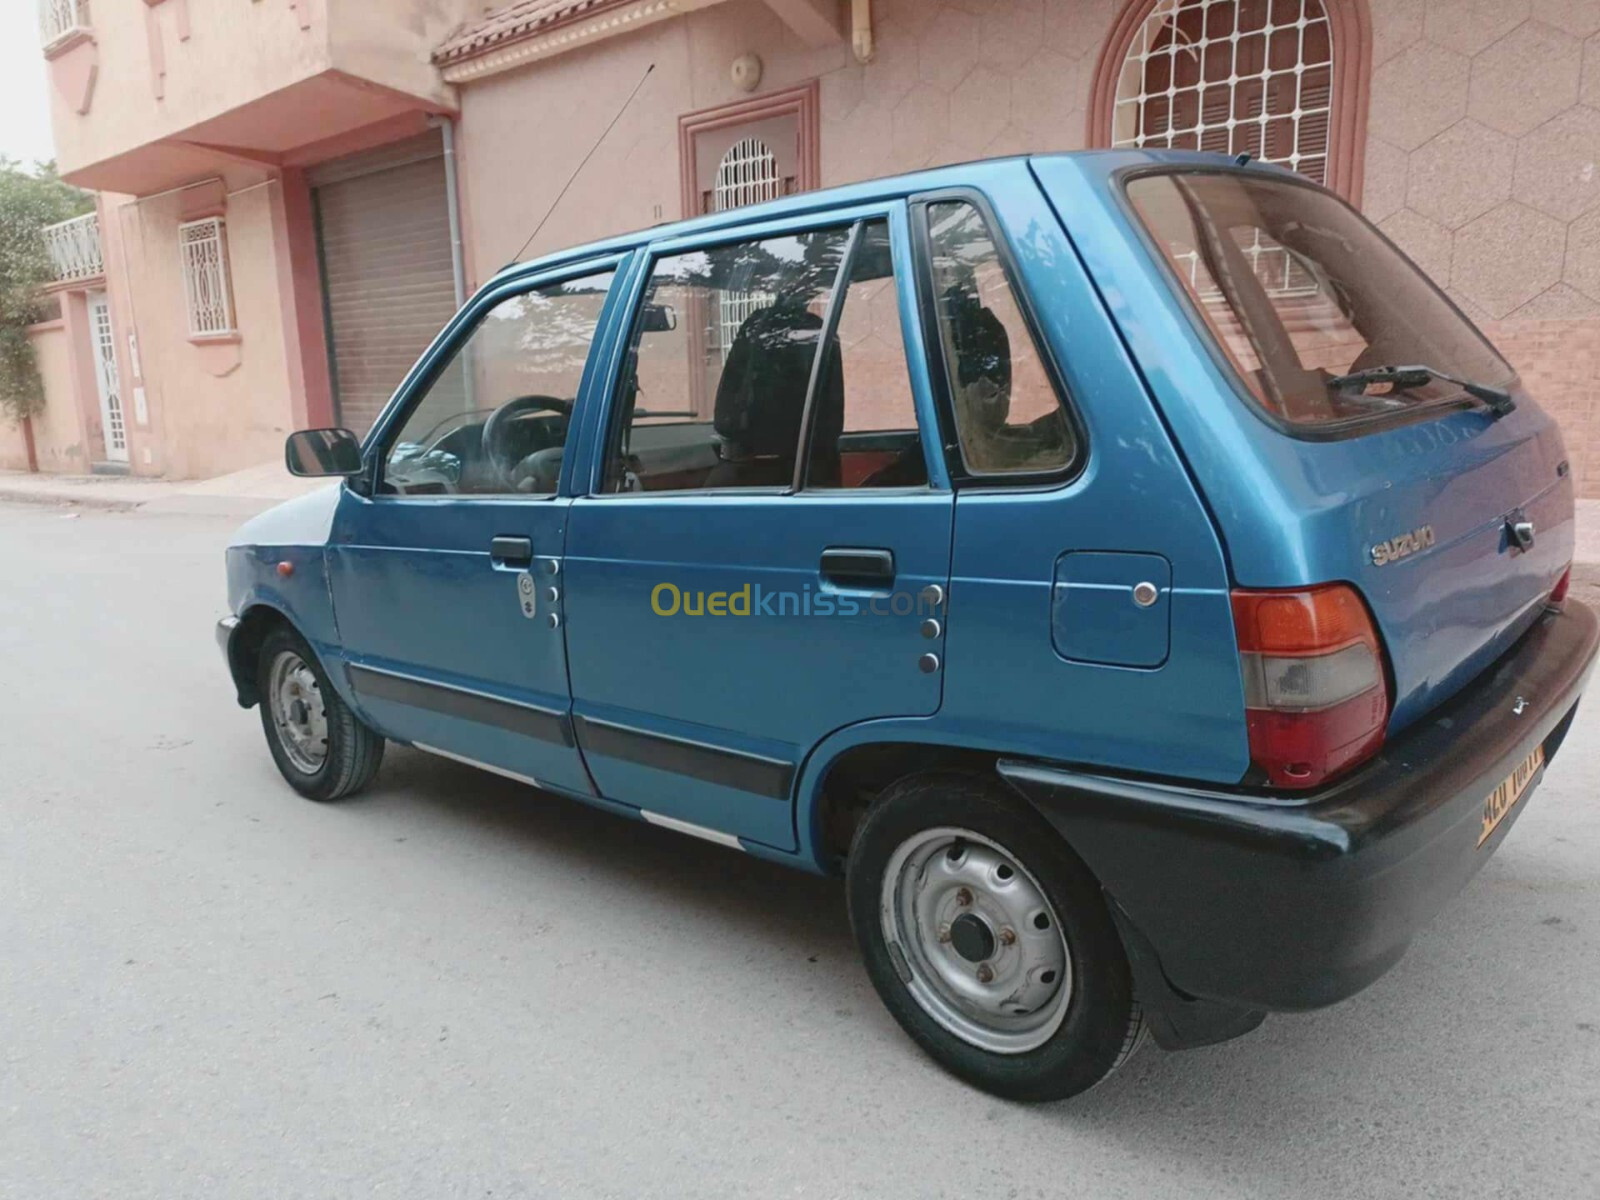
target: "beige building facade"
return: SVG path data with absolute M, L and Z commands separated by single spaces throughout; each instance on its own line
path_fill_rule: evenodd
M 770 196 L 982 156 L 1112 145 L 1185 146 L 1266 157 L 1318 178 L 1356 204 L 1434 277 L 1501 348 L 1563 427 L 1581 491 L 1600 497 L 1600 0 L 531 0 L 495 8 L 453 0 L 94 0 L 83 26 L 48 45 L 61 167 L 69 179 L 98 191 L 103 274 L 62 280 L 63 318 L 35 330 L 51 406 L 32 423 L 31 456 L 43 470 L 114 469 L 96 358 L 108 306 L 128 470 L 181 477 L 214 474 L 275 458 L 289 428 L 336 422 L 362 429 L 460 296 L 510 260 L 554 203 L 528 254 Z M 22 431 L 0 429 L 0 467 L 23 461 Z M 641 77 L 639 95 L 595 146 Z

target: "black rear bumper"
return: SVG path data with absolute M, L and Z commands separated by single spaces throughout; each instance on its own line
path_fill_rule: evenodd
M 1262 1012 L 1315 1009 L 1344 999 L 1373 982 L 1401 957 L 1415 933 L 1461 889 L 1504 838 L 1541 779 L 1537 779 L 1480 849 L 1485 801 L 1540 744 L 1550 762 L 1570 725 L 1600 644 L 1600 622 L 1586 606 L 1570 601 L 1563 613 L 1547 613 L 1500 661 L 1461 694 L 1391 741 L 1373 763 L 1312 796 L 1269 796 L 1093 776 L 1031 763 L 1003 762 L 1000 771 L 1059 829 L 1096 874 L 1110 897 L 1148 1007 L 1173 1010 L 1162 1042 L 1172 1046 L 1218 1040 L 1254 1025 Z

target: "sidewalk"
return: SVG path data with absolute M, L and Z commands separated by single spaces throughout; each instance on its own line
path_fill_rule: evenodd
M 173 481 L 136 477 L 58 475 L 0 471 L 0 500 L 62 505 L 116 511 L 134 510 L 246 517 L 303 494 L 328 487 L 332 481 L 325 479 L 303 479 L 290 476 L 280 463 L 271 463 L 208 480 Z

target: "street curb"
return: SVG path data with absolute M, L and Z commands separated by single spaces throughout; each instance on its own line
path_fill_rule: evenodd
M 116 500 L 91 496 L 81 497 L 26 490 L 13 490 L 0 487 L 0 501 L 27 504 L 39 507 L 58 507 L 87 509 L 110 512 L 130 512 L 141 508 L 147 501 Z

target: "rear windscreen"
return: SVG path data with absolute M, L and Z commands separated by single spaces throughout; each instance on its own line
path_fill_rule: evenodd
M 1347 379 L 1351 374 L 1388 367 L 1422 365 L 1476 384 L 1504 388 L 1514 372 L 1439 290 L 1364 219 L 1332 195 L 1305 185 L 1248 175 L 1200 172 L 1147 175 L 1129 181 L 1126 194 L 1217 341 L 1259 404 L 1270 414 L 1295 426 L 1328 426 L 1381 417 L 1463 398 L 1460 386 L 1433 378 L 1422 384 L 1362 383 Z

